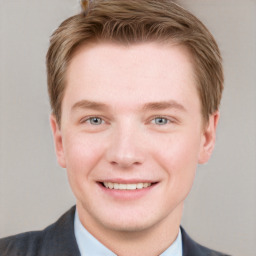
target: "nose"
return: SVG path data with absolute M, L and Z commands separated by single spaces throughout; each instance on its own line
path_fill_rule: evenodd
M 144 145 L 143 140 L 143 136 L 142 132 L 135 128 L 130 125 L 123 125 L 126 127 L 120 127 L 115 129 L 111 135 L 111 140 L 108 146 L 107 152 L 106 154 L 108 162 L 112 165 L 121 168 L 125 169 L 130 168 L 134 166 L 141 165 L 144 161 L 145 157 L 145 153 L 143 149 Z

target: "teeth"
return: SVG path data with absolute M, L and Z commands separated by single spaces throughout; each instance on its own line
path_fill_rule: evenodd
M 135 190 L 137 186 L 135 185 L 137 184 L 126 184 L 126 189 L 131 190 Z
M 108 182 L 105 182 L 103 183 L 105 187 L 110 189 L 125 190 L 134 190 L 139 189 L 146 188 L 152 185 L 150 184 L 152 183 L 145 183 L 129 184 L 124 184 Z

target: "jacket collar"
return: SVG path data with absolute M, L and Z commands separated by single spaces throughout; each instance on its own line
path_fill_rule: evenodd
M 45 234 L 45 239 L 48 243 L 47 247 L 45 251 L 45 255 L 51 256 L 55 256 L 59 255 L 64 256 L 80 256 L 80 254 L 77 243 L 75 238 L 74 229 L 74 221 L 75 207 L 74 205 L 71 209 L 58 219 L 59 220 L 44 230 Z M 47 252 L 47 248 L 49 248 L 49 252 Z
M 64 256 L 81 256 L 79 250 L 76 240 L 74 232 L 74 219 L 75 211 L 76 207 L 74 205 L 72 208 L 61 217 L 60 217 L 58 221 L 50 226 L 44 230 L 46 236 L 45 238 L 48 243 L 47 248 L 51 248 L 52 251 L 53 247 L 55 251 L 47 254 L 47 249 L 44 254 L 50 256 L 55 256 L 59 255 Z M 203 256 L 207 255 L 211 256 L 224 255 L 208 249 L 200 245 L 191 239 L 182 227 L 180 227 L 181 229 L 182 238 L 183 256 Z

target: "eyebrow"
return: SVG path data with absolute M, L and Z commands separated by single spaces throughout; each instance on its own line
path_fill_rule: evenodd
M 109 108 L 106 104 L 98 102 L 91 101 L 87 100 L 83 100 L 76 102 L 72 107 L 72 111 L 80 108 L 81 109 L 91 109 L 99 111 L 107 110 Z
M 149 110 L 153 111 L 171 109 L 175 109 L 180 110 L 184 112 L 186 112 L 187 111 L 185 107 L 181 104 L 173 100 L 168 101 L 154 102 L 147 103 L 143 106 L 143 110 L 145 111 L 149 111 Z
M 185 112 L 187 111 L 183 105 L 173 100 L 169 100 L 171 101 L 150 102 L 142 106 L 142 110 L 145 111 L 153 111 L 171 109 L 177 109 Z M 106 104 L 99 102 L 92 101 L 86 100 L 82 100 L 77 102 L 72 106 L 72 111 L 78 109 L 92 109 L 98 111 L 104 111 L 109 110 L 109 106 Z

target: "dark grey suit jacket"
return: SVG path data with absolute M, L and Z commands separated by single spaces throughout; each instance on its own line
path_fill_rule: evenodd
M 6 238 L 0 239 L 0 256 L 81 256 L 76 241 L 74 233 L 74 219 L 75 207 L 72 207 L 69 211 L 64 214 L 59 220 L 45 229 L 41 231 L 28 232 L 12 236 Z M 181 229 L 182 233 L 183 251 L 183 256 L 225 256 L 225 255 L 215 251 L 213 251 L 202 246 L 193 241 L 186 233 L 182 227 Z

